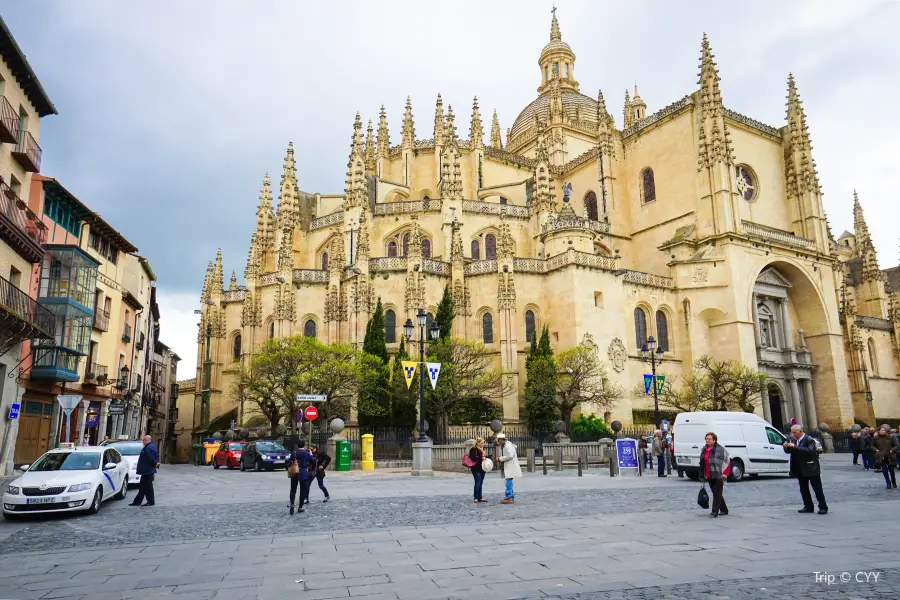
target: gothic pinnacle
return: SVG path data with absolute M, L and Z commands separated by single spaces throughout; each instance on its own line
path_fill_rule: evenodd
M 390 146 L 390 142 L 389 129 L 384 105 L 381 105 L 379 117 L 378 132 L 377 136 L 378 156 L 382 158 L 387 158 Z
M 477 97 L 474 97 L 470 127 L 470 142 L 472 148 L 483 148 L 483 140 L 484 134 L 483 127 L 478 104 Z
M 625 91 L 625 97 L 623 113 L 623 128 L 627 128 L 631 123 L 630 114 L 631 116 L 631 103 L 630 94 L 628 88 Z
M 561 41 L 561 33 L 558 21 L 555 12 L 556 9 L 555 6 L 552 12 L 553 14 L 551 23 L 551 27 L 550 38 L 551 42 L 556 41 L 558 42 Z
M 219 248 L 215 259 L 213 277 L 212 283 L 213 287 L 212 292 L 221 295 L 224 287 L 223 274 L 223 265 L 221 248 Z
M 444 130 L 445 128 L 445 136 L 453 140 L 457 139 L 455 123 L 455 118 L 452 109 L 452 105 L 448 105 L 446 120 Z
M 719 85 L 720 78 L 708 38 L 704 32 L 701 47 L 700 70 L 698 83 L 701 87 L 701 95 L 702 107 L 705 116 L 717 115 L 722 107 L 722 100 Z
M 402 138 L 402 144 L 404 147 L 411 148 L 415 146 L 415 133 L 411 101 L 410 97 L 408 96 L 406 101 L 403 124 L 401 132 Z
M 493 112 L 491 134 L 491 141 L 490 143 L 491 147 L 498 149 L 502 149 L 503 145 L 502 144 L 501 130 L 500 128 L 498 116 L 496 109 Z
M 375 174 L 377 169 L 376 160 L 376 153 L 372 119 L 371 118 L 368 122 L 365 146 L 366 169 L 369 174 Z
M 235 290 L 237 287 L 237 280 L 236 273 L 233 269 L 231 276 L 229 287 L 229 290 Z
M 434 133 L 433 131 L 434 142 L 436 145 L 443 144 L 444 134 L 444 113 L 441 95 L 440 92 L 437 96 L 434 120 Z

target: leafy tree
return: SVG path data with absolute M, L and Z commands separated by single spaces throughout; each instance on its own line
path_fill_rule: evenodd
M 570 428 L 571 435 L 574 441 L 598 441 L 601 437 L 612 436 L 613 432 L 604 420 L 593 415 L 581 415 L 571 421 Z
M 389 425 L 391 414 L 391 400 L 389 358 L 385 340 L 385 318 L 380 296 L 373 314 L 367 323 L 363 349 L 364 353 L 378 359 L 381 364 L 376 366 L 372 371 L 368 380 L 362 381 L 359 394 L 358 413 L 359 423 L 364 426 L 381 425 Z
M 660 404 L 673 408 L 681 412 L 736 410 L 753 412 L 761 397 L 762 388 L 767 380 L 766 375 L 736 361 L 730 360 L 718 361 L 708 356 L 703 356 L 696 361 L 691 372 L 681 378 L 681 385 L 677 387 L 678 377 L 668 377 L 659 395 Z M 635 388 L 635 395 L 644 395 L 642 388 Z
M 551 432 L 559 414 L 556 398 L 557 388 L 557 366 L 550 346 L 548 328 L 544 326 L 539 343 L 536 339 L 531 340 L 531 347 L 526 360 L 526 371 L 527 377 L 524 395 L 524 418 L 531 432 L 536 436 L 541 437 Z
M 406 350 L 402 336 L 399 348 L 392 362 L 390 383 L 391 399 L 391 424 L 396 427 L 414 427 L 417 419 L 416 396 L 418 388 L 412 385 L 408 389 L 402 369 L 401 361 L 409 360 L 409 356 Z M 415 378 L 412 384 L 416 384 Z
M 451 410 L 448 417 L 449 424 L 485 424 L 491 421 L 502 417 L 502 408 L 498 403 L 482 398 L 462 398 Z
M 611 409 L 624 394 L 624 390 L 616 384 L 609 382 L 606 378 L 606 369 L 594 349 L 578 346 L 561 353 L 557 361 L 559 371 L 556 397 L 561 419 L 569 428 L 572 412 L 583 403 L 588 403 L 603 409 Z
M 730 405 L 734 407 L 733 410 L 741 410 L 745 412 L 753 413 L 762 396 L 762 390 L 768 380 L 768 376 L 764 373 L 756 371 L 745 365 L 735 363 L 732 368 L 732 376 L 734 381 L 734 385 Z
M 445 286 L 441 300 L 437 307 L 435 319 L 439 325 L 440 331 L 440 335 L 439 339 L 444 340 L 448 340 L 451 335 L 453 321 L 455 317 L 455 307 L 449 290 L 449 286 Z
M 279 379 L 272 373 L 257 374 L 253 375 L 249 368 L 243 368 L 238 380 L 233 387 L 233 395 L 238 402 L 241 398 L 257 409 L 248 412 L 258 412 L 270 424 L 270 431 L 274 431 L 281 420 L 282 414 L 281 408 L 274 396 L 274 391 Z

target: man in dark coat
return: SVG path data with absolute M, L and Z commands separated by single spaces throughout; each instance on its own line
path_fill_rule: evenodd
M 872 446 L 872 435 L 869 428 L 865 428 L 861 431 L 859 444 L 861 455 L 862 453 L 864 468 L 867 470 L 874 470 L 874 450 Z
M 138 492 L 131 506 L 140 506 L 146 496 L 147 503 L 143 506 L 153 506 L 155 503 L 155 497 L 153 483 L 154 477 L 159 467 L 159 459 L 158 452 L 149 435 L 144 435 L 142 439 L 143 448 L 140 454 L 136 468 L 136 473 L 141 476 L 139 483 Z
M 799 510 L 800 513 L 811 513 L 815 511 L 809 488 L 811 484 L 817 500 L 820 514 L 827 514 L 828 508 L 823 491 L 821 479 L 817 445 L 811 437 L 807 436 L 800 425 L 793 425 L 791 429 L 791 434 L 795 441 L 791 442 L 786 441 L 783 445 L 784 452 L 790 454 L 790 475 L 798 478 L 800 489 L 804 504 L 804 508 Z
M 324 450 L 320 450 L 317 446 L 311 444 L 310 448 L 315 457 L 315 462 L 314 467 L 315 471 L 314 476 L 317 482 L 319 488 L 323 493 L 325 497 L 322 503 L 327 503 L 330 499 L 329 493 L 327 489 L 324 485 L 324 479 L 327 468 L 331 462 L 331 458 Z M 307 503 L 309 502 L 307 494 Z
M 311 463 L 315 464 L 315 458 L 310 452 L 305 449 L 305 441 L 300 441 L 296 450 L 293 451 L 287 462 L 288 466 L 292 462 L 296 462 L 299 470 L 295 476 L 290 478 L 290 497 L 289 514 L 293 515 L 295 511 L 295 505 L 294 503 L 298 486 L 300 489 L 300 496 L 298 505 L 298 512 L 305 512 L 304 504 L 309 493 L 309 468 Z

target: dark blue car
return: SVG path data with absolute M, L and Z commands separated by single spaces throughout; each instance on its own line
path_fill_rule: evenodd
M 291 453 L 281 444 L 274 441 L 258 441 L 254 442 L 250 442 L 244 450 L 241 457 L 240 466 L 241 472 L 252 468 L 257 471 L 268 470 L 272 470 L 276 468 L 285 468 L 287 459 Z

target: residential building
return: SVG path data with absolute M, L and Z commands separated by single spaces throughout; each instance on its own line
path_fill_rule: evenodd
M 437 96 L 432 136 L 417 137 L 411 100 L 403 108 L 401 140 L 392 146 L 385 109 L 372 111 L 378 126 L 355 117 L 344 194 L 301 192 L 293 148 L 289 143 L 283 166 L 276 209 L 268 175 L 263 180 L 242 286 L 234 275 L 226 288 L 221 252 L 209 265 L 202 288 L 195 394 L 195 436 L 228 423 L 228 414 L 245 424 L 260 416 L 241 409 L 234 385 L 255 348 L 268 339 L 299 334 L 359 346 L 378 297 L 384 305 L 388 350 L 396 350 L 404 321 L 423 309 L 431 316 L 447 286 L 457 306 L 452 335 L 484 342 L 511 391 L 495 399 L 506 423 L 520 421 L 527 353 L 535 335 L 547 324 L 556 352 L 582 345 L 603 356 L 609 380 L 631 391 L 648 371 L 640 348 L 658 343 L 659 374 L 681 380 L 704 354 L 734 360 L 765 372 L 770 377 L 756 411 L 775 425 L 828 423 L 834 428 L 900 415 L 900 402 L 893 382 L 898 371 L 897 309 L 897 292 L 870 283 L 884 279 L 865 263 L 860 281 L 867 289 L 857 313 L 880 321 L 860 320 L 877 345 L 878 381 L 868 377 L 872 393 L 885 395 L 874 414 L 866 405 L 863 378 L 845 350 L 848 339 L 840 315 L 843 268 L 825 215 L 808 124 L 795 79 L 787 75 L 786 121 L 774 127 L 728 109 L 709 40 L 701 39 L 699 86 L 653 114 L 636 88 L 626 93 L 619 127 L 602 94 L 584 95 L 575 76 L 575 51 L 564 40 L 554 13 L 548 40 L 536 41 L 539 87 L 503 135 L 495 112 L 488 143 L 477 100 L 472 104 L 467 140 L 458 136 L 453 110 Z M 631 424 L 652 415 L 653 398 L 628 395 L 610 409 L 586 404 L 582 410 Z
M 170 462 L 177 463 L 187 463 L 191 461 L 191 454 L 193 441 L 195 396 L 196 379 L 186 379 L 178 382 L 178 394 L 173 432 L 176 441 L 174 452 L 170 457 Z
M 24 399 L 19 377 L 22 361 L 30 356 L 30 341 L 49 341 L 56 335 L 54 314 L 36 301 L 37 282 L 32 276 L 46 255 L 43 245 L 47 240 L 48 231 L 40 216 L 28 203 L 33 175 L 40 171 L 41 150 L 38 144 L 40 118 L 58 113 L 4 21 L 0 18 L 0 144 L 0 475 L 11 473 L 14 453 L 20 437 L 37 444 L 49 437 L 50 413 L 44 414 L 44 406 Z

